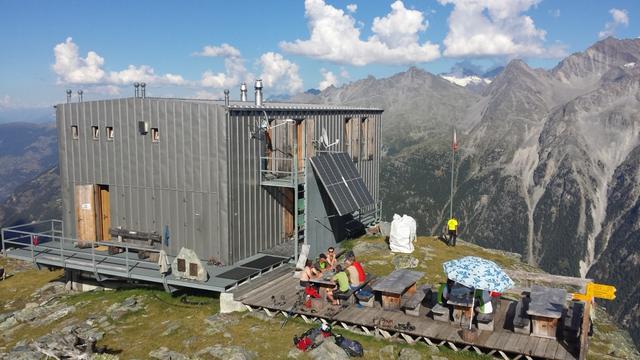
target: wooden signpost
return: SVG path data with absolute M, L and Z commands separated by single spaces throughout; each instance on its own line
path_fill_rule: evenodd
M 599 298 L 609 300 L 614 300 L 616 296 L 615 294 L 616 290 L 614 286 L 599 284 L 589 282 L 586 287 L 586 294 L 574 293 L 572 295 L 573 299 L 585 302 L 585 306 L 582 321 L 580 340 L 580 347 L 579 360 L 584 360 L 587 358 L 588 348 L 588 337 L 590 322 L 590 315 L 592 303 L 594 298 Z

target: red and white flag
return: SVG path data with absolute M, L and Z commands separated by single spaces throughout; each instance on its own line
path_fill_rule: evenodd
M 458 148 L 458 144 L 457 140 L 456 131 L 454 127 L 453 137 L 452 146 L 453 151 L 456 151 Z

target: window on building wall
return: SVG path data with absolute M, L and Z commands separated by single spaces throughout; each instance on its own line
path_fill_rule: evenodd
M 72 139 L 79 139 L 79 132 L 78 125 L 72 125 L 71 128 L 71 133 Z
M 95 140 L 99 140 L 99 127 L 97 126 L 91 126 L 92 135 L 92 139 Z
M 352 155 L 352 142 L 351 144 L 352 136 L 352 122 L 353 124 L 352 118 L 345 118 L 344 123 L 344 151 L 350 155 Z
M 152 142 L 158 142 L 160 141 L 160 137 L 159 130 L 158 128 L 151 128 L 151 132 Z
M 359 128 L 360 136 L 360 152 L 362 160 L 368 160 L 368 145 L 369 147 L 368 127 L 369 123 L 368 118 L 365 117 L 360 119 L 360 130 Z
M 108 140 L 112 141 L 114 138 L 114 128 L 111 126 L 107 126 L 105 130 L 107 138 L 107 140 Z

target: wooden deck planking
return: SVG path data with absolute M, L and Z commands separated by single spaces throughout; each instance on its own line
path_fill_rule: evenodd
M 459 334 L 461 327 L 457 324 L 436 321 L 428 316 L 430 309 L 423 306 L 419 317 L 407 315 L 400 311 L 384 311 L 378 303 L 372 308 L 351 305 L 346 308 L 336 308 L 328 303 L 324 303 L 322 308 L 314 311 L 299 307 L 293 310 L 297 313 L 343 323 L 369 327 L 377 327 L 392 333 L 401 332 L 417 337 L 421 336 L 437 341 L 449 341 L 460 345 L 467 344 L 461 338 Z M 552 340 L 517 334 L 505 329 L 509 305 L 508 301 L 502 301 L 501 306 L 496 308 L 495 332 L 481 331 L 478 338 L 473 344 L 480 347 L 533 356 L 560 359 L 575 359 L 576 357 L 566 350 L 564 345 Z M 243 303 L 248 305 L 289 312 L 298 299 L 296 294 L 299 290 L 298 279 L 293 278 L 289 275 L 276 278 L 271 286 L 261 286 L 254 291 L 248 291 L 244 296 Z M 415 327 L 414 331 L 403 331 L 396 328 L 397 324 L 409 322 Z M 280 302 L 281 294 L 285 294 L 285 304 L 274 306 L 271 296 L 275 296 L 276 303 Z M 388 327 L 384 324 L 374 323 L 381 318 L 394 321 Z

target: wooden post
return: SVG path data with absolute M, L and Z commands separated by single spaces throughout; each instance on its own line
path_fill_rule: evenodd
M 593 298 L 589 299 L 591 300 L 585 301 L 585 305 L 583 314 L 581 330 L 580 347 L 579 356 L 579 360 L 586 360 L 587 358 L 589 341 L 588 340 L 588 336 L 590 324 L 590 315 Z

